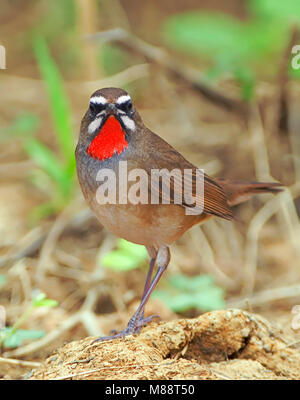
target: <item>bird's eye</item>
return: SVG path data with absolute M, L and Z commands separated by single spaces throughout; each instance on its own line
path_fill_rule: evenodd
M 91 102 L 90 103 L 90 109 L 89 107 L 91 117 L 95 117 L 97 114 L 105 109 L 105 105 L 103 104 L 98 104 Z
M 96 104 L 92 103 L 90 103 L 90 112 L 91 116 L 95 116 L 97 112 L 96 109 Z
M 123 103 L 119 104 L 118 105 L 117 107 L 123 111 L 125 111 L 127 113 L 131 111 L 132 111 L 133 105 L 131 101 L 130 100 Z

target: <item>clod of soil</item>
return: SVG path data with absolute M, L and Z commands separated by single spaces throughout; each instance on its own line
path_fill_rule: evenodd
M 266 320 L 258 315 L 235 309 L 206 313 L 195 319 L 185 319 L 168 322 L 152 323 L 143 329 L 140 335 L 127 337 L 123 340 L 119 339 L 112 341 L 91 344 L 94 338 L 89 337 L 82 340 L 69 343 L 59 349 L 37 369 L 33 371 L 30 379 L 87 379 L 91 380 L 102 379 L 225 379 L 300 379 L 300 351 L 291 348 L 279 337 L 279 331 Z

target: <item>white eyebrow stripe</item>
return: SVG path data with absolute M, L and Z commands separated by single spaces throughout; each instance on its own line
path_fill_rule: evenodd
M 130 96 L 128 95 L 123 95 L 119 97 L 116 102 L 118 104 L 122 104 L 127 102 L 131 100 Z
M 101 96 L 94 96 L 90 98 L 90 102 L 91 102 L 95 104 L 105 104 L 107 103 L 107 99 L 105 97 Z

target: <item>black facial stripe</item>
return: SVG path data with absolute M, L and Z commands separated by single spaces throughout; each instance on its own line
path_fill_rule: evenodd
M 104 110 L 105 110 L 106 105 L 104 104 L 97 104 L 93 102 L 90 102 L 90 113 L 92 117 L 94 117 L 100 112 Z
M 121 110 L 126 112 L 131 111 L 132 107 L 132 103 L 130 99 L 128 101 L 121 103 L 120 104 L 116 103 L 116 107 Z

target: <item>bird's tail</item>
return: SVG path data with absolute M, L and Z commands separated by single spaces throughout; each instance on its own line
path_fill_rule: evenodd
M 281 183 L 274 182 L 270 183 L 261 182 L 241 181 L 234 181 L 227 179 L 215 179 L 217 182 L 223 189 L 227 197 L 227 203 L 231 206 L 237 205 L 246 201 L 256 194 L 265 193 L 275 193 L 279 192 L 283 190 Z

